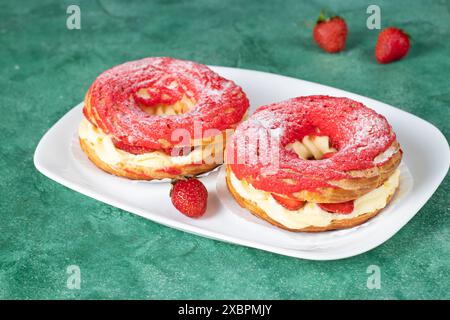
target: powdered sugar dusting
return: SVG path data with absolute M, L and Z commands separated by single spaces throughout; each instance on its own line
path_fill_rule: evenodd
M 227 155 L 231 158 L 238 152 L 245 150 L 251 154 L 262 154 L 257 146 L 268 145 L 274 141 L 264 141 L 264 139 L 277 138 L 280 146 L 277 150 L 279 161 L 279 171 L 275 174 L 267 174 L 266 165 L 258 160 L 251 163 L 230 163 L 232 170 L 239 179 L 245 178 L 261 189 L 274 192 L 293 192 L 304 189 L 311 189 L 328 186 L 327 181 L 348 178 L 347 171 L 374 168 L 379 162 L 375 158 L 386 151 L 396 139 L 395 134 L 385 118 L 362 104 L 347 98 L 340 98 L 325 96 L 308 96 L 300 97 L 269 105 L 260 107 L 247 122 L 240 125 L 229 144 Z M 296 140 L 301 141 L 306 135 L 320 135 L 330 137 L 331 146 L 338 150 L 331 158 L 314 161 L 302 160 L 291 150 L 284 147 Z M 268 136 L 261 135 L 255 136 L 260 130 L 269 132 Z M 396 152 L 386 153 L 386 157 L 390 157 Z M 248 135 L 247 139 L 241 138 Z
M 110 69 L 100 75 L 94 82 L 89 90 L 86 100 L 84 113 L 92 122 L 97 124 L 103 131 L 112 135 L 117 147 L 125 149 L 130 152 L 136 153 L 164 148 L 172 146 L 171 135 L 174 129 L 181 128 L 188 130 L 192 136 L 194 132 L 194 122 L 202 122 L 202 132 L 213 128 L 222 131 L 232 127 L 241 121 L 249 106 L 248 100 L 240 87 L 233 82 L 223 78 L 205 66 L 193 62 L 164 57 L 157 57 L 128 62 Z M 144 112 L 140 106 L 152 107 L 159 104 L 172 105 L 184 97 L 188 98 L 196 103 L 187 113 L 162 117 Z

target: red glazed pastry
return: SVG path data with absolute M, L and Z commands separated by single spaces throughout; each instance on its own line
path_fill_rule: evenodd
M 387 205 L 399 184 L 399 173 L 397 169 L 402 157 L 402 152 L 392 128 L 384 117 L 360 103 L 350 99 L 325 96 L 305 96 L 261 107 L 248 119 L 239 126 L 227 146 L 227 182 L 231 192 L 239 203 L 255 214 L 280 227 L 295 231 L 322 231 L 350 227 L 361 223 L 374 216 Z M 295 210 L 291 210 L 278 201 L 279 197 L 299 201 L 306 201 L 304 206 Z M 322 205 L 327 203 L 340 204 L 332 206 Z
M 80 144 L 91 160 L 100 168 L 110 173 L 132 179 L 150 179 L 176 178 L 181 176 L 198 174 L 210 170 L 219 164 L 216 160 L 220 158 L 228 130 L 233 130 L 243 118 L 249 106 L 248 100 L 240 87 L 233 82 L 220 76 L 207 67 L 193 62 L 164 57 L 157 57 L 128 62 L 105 71 L 94 82 L 86 94 L 83 111 L 85 116 L 79 130 Z

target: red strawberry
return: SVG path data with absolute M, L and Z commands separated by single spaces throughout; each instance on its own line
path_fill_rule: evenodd
M 353 211 L 354 207 L 354 202 L 352 201 L 347 201 L 349 202 L 337 203 L 317 203 L 318 206 L 324 210 L 332 213 L 345 214 L 349 214 Z
M 207 205 L 207 201 L 208 193 L 203 183 L 198 180 L 194 178 L 190 178 L 186 180 L 178 180 L 174 182 L 170 194 L 172 203 L 179 211 L 187 216 L 192 218 L 196 218 L 200 217 L 205 213 Z
M 276 194 L 272 193 L 272 197 L 281 205 L 287 209 L 292 211 L 297 210 L 303 207 L 304 205 L 304 201 L 299 200 L 291 198 L 284 197 Z
M 330 53 L 336 53 L 343 50 L 345 46 L 348 30 L 345 20 L 341 17 L 335 16 L 329 19 L 326 18 L 322 11 L 313 30 L 313 37 L 318 46 L 324 50 Z
M 398 60 L 404 57 L 408 52 L 410 45 L 409 36 L 401 30 L 394 27 L 390 27 L 383 30 L 379 35 L 376 45 L 375 52 L 375 56 L 378 62 L 382 64 L 389 63 L 393 61 Z

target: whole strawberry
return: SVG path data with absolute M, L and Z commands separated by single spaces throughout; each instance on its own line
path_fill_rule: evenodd
M 185 180 L 178 180 L 172 183 L 172 188 L 170 194 L 173 205 L 182 213 L 187 216 L 192 218 L 196 218 L 200 217 L 205 213 L 207 205 L 207 201 L 208 193 L 203 183 L 198 180 L 194 178 L 190 178 Z
M 318 46 L 324 50 L 330 53 L 336 53 L 342 51 L 345 47 L 348 30 L 345 20 L 343 18 L 336 16 L 327 19 L 324 13 L 322 11 L 313 30 L 313 37 Z
M 409 36 L 401 30 L 394 27 L 390 27 L 383 30 L 379 35 L 375 50 L 375 56 L 378 62 L 382 64 L 389 63 L 393 61 L 398 60 L 402 58 L 408 53 L 410 46 Z

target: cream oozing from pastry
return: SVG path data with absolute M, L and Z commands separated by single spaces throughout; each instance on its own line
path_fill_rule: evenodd
M 200 164 L 204 161 L 215 161 L 222 158 L 216 154 L 223 151 L 221 136 L 218 143 L 213 143 L 196 147 L 189 154 L 180 156 L 171 156 L 161 151 L 156 151 L 140 154 L 133 154 L 117 148 L 113 144 L 111 136 L 106 134 L 101 130 L 93 125 L 84 117 L 78 131 L 80 138 L 85 140 L 94 149 L 96 154 L 101 160 L 109 165 L 116 165 L 120 163 L 123 165 L 149 167 L 156 169 L 161 169 L 169 167 L 187 165 L 196 163 Z
M 387 205 L 388 200 L 392 196 L 399 185 L 400 175 L 400 171 L 398 168 L 382 185 L 366 194 L 354 200 L 354 210 L 349 214 L 337 214 L 328 212 L 320 208 L 317 204 L 308 202 L 301 209 L 295 210 L 289 210 L 282 206 L 272 197 L 271 193 L 254 188 L 251 184 L 238 179 L 231 170 L 229 171 L 230 177 L 230 182 L 235 191 L 243 198 L 253 202 L 271 218 L 286 227 L 292 229 L 302 229 L 310 226 L 323 227 L 327 226 L 334 220 L 351 219 L 366 213 L 370 213 L 383 208 Z

